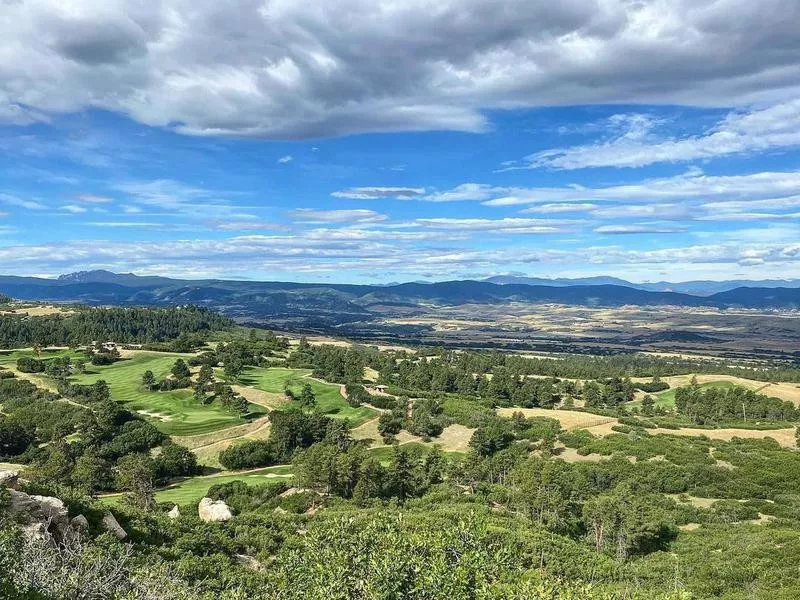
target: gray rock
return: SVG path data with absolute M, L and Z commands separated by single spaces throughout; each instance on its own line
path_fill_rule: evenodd
M 14 470 L 0 470 L 0 484 L 10 488 L 15 488 L 18 483 L 19 472 Z
M 104 528 L 119 540 L 123 540 L 127 537 L 127 533 L 125 531 L 119 524 L 111 512 L 106 512 L 103 517 L 102 524 Z
M 81 533 L 86 533 L 89 529 L 89 525 L 88 521 L 84 515 L 80 514 L 73 518 L 70 522 L 71 527 L 75 530 Z
M 198 506 L 198 514 L 201 520 L 205 522 L 217 522 L 230 520 L 233 516 L 230 507 L 223 501 L 215 501 L 205 496 L 200 502 Z
M 23 532 L 30 537 L 43 539 L 50 535 L 62 541 L 69 529 L 69 521 L 67 508 L 60 499 L 53 497 L 27 494 L 13 489 L 9 489 L 11 500 L 10 513 L 16 517 L 23 525 Z

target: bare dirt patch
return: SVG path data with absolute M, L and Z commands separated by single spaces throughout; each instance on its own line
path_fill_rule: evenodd
M 440 436 L 432 439 L 428 442 L 417 436 L 413 435 L 406 431 L 402 431 L 395 436 L 399 444 L 417 443 L 429 446 L 439 445 L 445 452 L 466 452 L 469 448 L 468 444 L 475 430 L 458 424 L 454 424 L 445 428 Z M 378 418 L 366 422 L 351 431 L 351 436 L 355 439 L 371 439 L 370 448 L 386 447 L 377 428 Z
M 595 453 L 584 455 L 579 454 L 576 449 L 567 447 L 562 444 L 556 444 L 554 448 L 554 456 L 571 463 L 582 462 L 599 462 L 603 459 L 602 455 Z
M 45 305 L 21 303 L 13 303 L 4 307 L 0 311 L 0 315 L 37 316 L 47 316 L 57 314 L 67 315 L 76 313 L 74 309 L 54 305 Z

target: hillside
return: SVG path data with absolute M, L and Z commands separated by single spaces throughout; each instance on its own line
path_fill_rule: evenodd
M 146 305 L 191 303 L 207 305 L 240 316 L 262 317 L 270 315 L 290 316 L 308 313 L 320 315 L 330 311 L 344 316 L 344 322 L 354 315 L 362 317 L 370 313 L 370 306 L 389 303 L 413 305 L 424 302 L 448 306 L 471 303 L 488 304 L 511 302 L 554 303 L 575 306 L 596 306 L 617 307 L 622 305 L 778 309 L 793 309 L 800 306 L 800 288 L 740 287 L 706 296 L 669 291 L 652 291 L 626 285 L 603 283 L 572 285 L 549 285 L 466 280 L 429 283 L 404 283 L 386 286 L 372 285 L 216 280 L 185 280 L 156 277 L 141 277 L 130 274 L 117 275 L 104 270 L 68 274 L 55 279 L 5 276 L 0 278 L 0 292 L 21 300 L 74 301 L 90 304 L 133 304 Z

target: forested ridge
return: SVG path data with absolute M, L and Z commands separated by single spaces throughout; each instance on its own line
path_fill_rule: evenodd
M 0 315 L 0 348 L 28 347 L 34 345 L 42 346 L 83 344 L 98 340 L 112 340 L 118 343 L 141 343 L 160 342 L 177 338 L 181 335 L 204 333 L 228 328 L 233 325 L 230 320 L 206 309 L 189 306 L 178 308 L 83 308 L 72 314 L 33 317 L 13 315 Z

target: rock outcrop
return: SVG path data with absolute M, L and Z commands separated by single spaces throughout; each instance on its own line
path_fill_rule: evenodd
M 27 536 L 43 539 L 50 535 L 59 540 L 63 539 L 71 530 L 66 506 L 60 499 L 53 497 L 27 494 L 10 488 L 11 503 L 9 508 L 11 513 L 21 522 L 23 530 Z
M 233 516 L 231 509 L 223 500 L 216 501 L 205 496 L 200 502 L 198 506 L 198 514 L 200 519 L 205 522 L 218 522 L 230 520 Z

